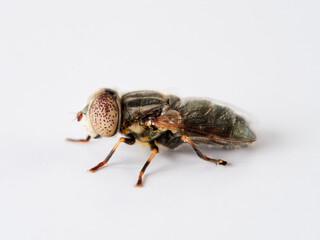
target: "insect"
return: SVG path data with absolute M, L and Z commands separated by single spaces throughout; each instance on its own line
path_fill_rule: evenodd
M 218 165 L 228 165 L 224 160 L 211 158 L 202 153 L 197 144 L 208 144 L 226 146 L 242 146 L 250 144 L 256 140 L 255 134 L 245 119 L 229 108 L 206 100 L 200 99 L 181 100 L 179 97 L 172 95 L 165 95 L 156 91 L 145 90 L 129 92 L 120 97 L 117 92 L 111 89 L 100 89 L 93 94 L 89 99 L 87 104 L 81 111 L 77 113 L 77 120 L 81 121 L 82 117 L 85 116 L 85 127 L 89 135 L 86 139 L 66 139 L 67 141 L 78 142 L 87 142 L 92 138 L 110 137 L 119 132 L 125 136 L 120 138 L 113 148 L 103 161 L 88 171 L 93 173 L 106 164 L 112 156 L 120 143 L 125 143 L 131 145 L 138 141 L 149 144 L 152 153 L 141 170 L 138 179 L 136 186 L 141 188 L 143 174 L 154 157 L 159 151 L 157 144 L 160 144 L 170 149 L 174 149 L 184 143 L 188 143 L 199 157 L 204 160 L 212 162 Z

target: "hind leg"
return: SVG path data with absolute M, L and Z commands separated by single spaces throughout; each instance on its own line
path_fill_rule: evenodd
M 191 139 L 185 135 L 183 135 L 182 137 L 181 135 L 181 140 L 186 143 L 187 143 L 192 147 L 195 152 L 201 159 L 212 162 L 216 163 L 218 165 L 227 165 L 227 162 L 223 160 L 219 159 L 215 159 L 207 157 L 205 154 L 203 154 L 197 145 L 193 143 Z

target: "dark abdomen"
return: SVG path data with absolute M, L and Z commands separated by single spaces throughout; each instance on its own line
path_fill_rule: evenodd
M 197 143 L 227 145 L 245 145 L 255 141 L 256 136 L 245 119 L 227 107 L 212 103 L 206 100 L 190 100 L 181 105 L 178 111 L 180 113 L 182 120 L 182 124 L 183 133 L 191 138 Z

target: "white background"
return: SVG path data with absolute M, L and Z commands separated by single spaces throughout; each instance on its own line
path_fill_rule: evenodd
M 320 239 L 319 220 L 320 213 L 319 92 L 319 41 L 319 1 L 313 1 L 86 1 L 0 1 L 1 152 L 0 165 L 0 222 L 2 239 Z M 143 189 L 134 188 L 140 170 L 151 152 L 138 144 L 131 146 L 121 145 L 107 166 L 95 174 L 86 172 L 104 158 L 119 138 L 95 140 L 87 144 L 75 144 L 64 142 L 65 137 L 81 138 L 87 136 L 83 126 L 75 121 L 75 115 L 85 104 L 89 95 L 100 87 L 116 88 L 121 92 L 140 89 L 152 89 L 183 96 L 209 97 L 231 103 L 251 114 L 259 138 L 254 146 L 233 151 L 202 148 L 210 156 L 228 161 L 231 166 L 219 167 L 201 160 L 186 146 L 178 151 L 169 151 L 162 148 L 146 171 Z

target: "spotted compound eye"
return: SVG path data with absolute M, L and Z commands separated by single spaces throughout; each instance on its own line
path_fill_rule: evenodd
M 89 113 L 91 124 L 95 131 L 100 135 L 104 137 L 108 137 L 113 136 L 116 132 L 118 127 L 119 113 L 119 109 L 116 101 L 113 97 L 113 96 L 106 94 L 97 97 L 92 103 L 89 110 Z

